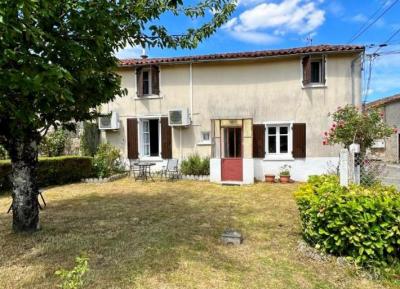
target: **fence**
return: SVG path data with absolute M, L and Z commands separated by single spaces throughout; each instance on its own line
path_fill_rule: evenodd
M 379 160 L 371 159 L 366 155 L 360 153 L 360 148 L 358 144 L 352 144 L 349 149 L 345 149 L 341 150 L 340 155 L 339 169 L 340 181 L 341 185 L 346 186 L 350 184 L 360 184 L 364 186 L 371 186 L 382 180 L 382 178 L 385 174 L 386 168 L 386 164 Z

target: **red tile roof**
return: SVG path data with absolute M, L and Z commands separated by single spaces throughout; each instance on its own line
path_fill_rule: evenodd
M 313 46 L 294 48 L 274 50 L 270 50 L 247 52 L 226 53 L 218 54 L 201 55 L 193 56 L 184 56 L 164 58 L 144 58 L 122 59 L 120 61 L 120 67 L 127 67 L 131 66 L 153 64 L 192 62 L 202 62 L 213 61 L 246 59 L 259 58 L 294 55 L 308 54 L 312 53 L 357 52 L 363 52 L 366 47 L 357 45 L 319 45 L 317 46 Z
M 400 94 L 397 94 L 392 96 L 384 98 L 371 102 L 367 104 L 367 108 L 375 108 L 387 105 L 388 104 L 396 102 L 400 102 Z

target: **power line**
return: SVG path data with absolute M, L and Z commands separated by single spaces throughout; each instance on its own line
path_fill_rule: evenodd
M 359 31 L 354 35 L 353 36 L 348 43 L 348 44 L 354 41 L 358 38 L 364 33 L 381 18 L 396 4 L 397 4 L 400 0 L 396 0 L 386 8 L 378 17 L 368 24 L 366 22 L 367 26 L 363 25 Z M 372 19 L 380 12 L 382 8 L 386 6 L 389 1 L 387 1 L 372 15 L 371 15 L 370 19 Z
M 392 34 L 391 35 L 388 39 L 388 40 L 385 41 L 385 43 L 389 43 L 396 35 L 400 33 L 400 28 L 398 29 Z M 373 53 L 375 54 L 383 47 L 378 47 L 378 49 Z
M 373 59 L 374 61 L 375 56 L 373 55 L 368 55 L 369 61 L 368 77 L 366 85 L 366 88 L 364 92 L 364 98 L 363 103 L 366 105 L 369 92 L 370 86 L 372 75 Z

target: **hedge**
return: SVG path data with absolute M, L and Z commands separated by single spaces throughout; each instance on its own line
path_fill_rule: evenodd
M 80 181 L 81 179 L 93 176 L 92 163 L 92 157 L 70 156 L 61 156 L 59 157 L 49 157 L 39 158 L 38 177 L 38 181 L 39 187 L 42 187 L 54 185 L 60 185 Z M 2 160 L 0 163 L 0 193 L 11 189 L 11 183 L 10 179 L 11 169 L 11 165 L 10 160 Z
M 384 186 L 380 184 L 367 188 L 360 186 L 353 185 L 348 188 L 340 186 L 337 176 L 312 176 L 305 185 L 301 186 L 295 194 L 300 213 L 303 235 L 306 241 L 317 248 L 327 253 L 339 256 L 344 256 L 363 266 L 383 266 L 399 262 L 400 258 L 400 193 L 393 187 Z

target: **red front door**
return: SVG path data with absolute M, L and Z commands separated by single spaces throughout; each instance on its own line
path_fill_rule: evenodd
M 243 172 L 242 149 L 242 127 L 230 127 L 228 128 L 222 128 L 223 142 L 223 157 L 221 161 L 221 177 L 222 181 L 243 181 Z

